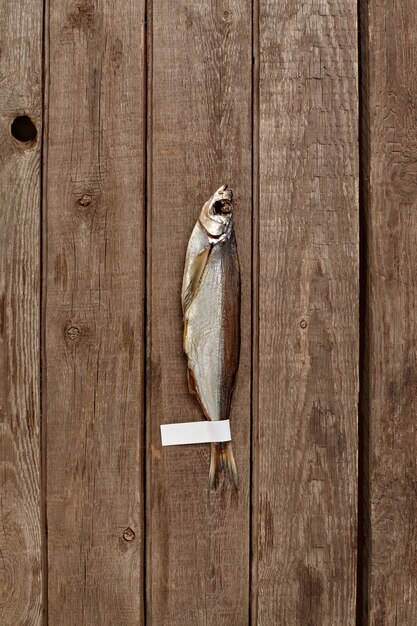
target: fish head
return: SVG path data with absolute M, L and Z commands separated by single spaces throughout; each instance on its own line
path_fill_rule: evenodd
M 222 235 L 227 234 L 230 230 L 232 222 L 233 208 L 233 191 L 226 185 L 222 185 L 204 205 L 201 211 L 199 220 L 209 236 L 209 237 L 218 238 Z

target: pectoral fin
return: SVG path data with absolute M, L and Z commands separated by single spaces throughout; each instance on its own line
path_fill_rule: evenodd
M 189 281 L 185 288 L 183 295 L 183 311 L 185 312 L 195 297 L 199 287 L 209 256 L 212 246 L 210 245 L 204 248 L 195 258 L 190 269 Z
M 198 395 L 195 383 L 194 378 L 190 369 L 188 367 L 187 372 L 188 386 L 190 394 L 194 395 Z

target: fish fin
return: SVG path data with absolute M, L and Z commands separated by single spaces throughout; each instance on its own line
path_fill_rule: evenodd
M 184 290 L 183 295 L 183 309 L 184 313 L 188 309 L 196 294 L 202 278 L 212 246 L 208 245 L 196 256 L 192 263 L 189 281 Z
M 192 373 L 190 369 L 188 367 L 187 370 L 187 374 L 188 386 L 189 392 L 193 395 L 197 395 L 197 391 L 194 378 Z
M 236 490 L 238 487 L 236 466 L 233 454 L 231 442 L 227 442 L 223 443 L 211 443 L 211 458 L 209 478 L 209 483 L 210 489 L 216 489 L 219 483 L 220 474 L 223 472 L 229 479 Z

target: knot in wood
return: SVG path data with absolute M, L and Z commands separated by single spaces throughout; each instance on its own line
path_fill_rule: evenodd
M 132 541 L 135 539 L 135 535 L 134 531 L 130 528 L 128 526 L 123 532 L 123 537 L 125 541 Z
M 74 342 L 78 340 L 80 336 L 80 331 L 78 328 L 74 326 L 70 326 L 66 331 L 66 336 L 69 341 Z
M 82 197 L 77 200 L 77 204 L 80 206 L 85 207 L 89 206 L 92 200 L 92 196 L 90 194 L 86 193 L 82 195 Z

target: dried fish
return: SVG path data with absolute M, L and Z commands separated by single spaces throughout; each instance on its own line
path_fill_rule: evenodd
M 188 360 L 188 380 L 190 392 L 196 395 L 206 418 L 210 420 L 228 419 L 239 357 L 240 337 L 240 273 L 233 222 L 233 192 L 224 184 L 204 205 L 189 241 L 186 256 L 182 290 L 182 302 L 184 326 L 183 344 Z M 226 473 L 237 488 L 237 473 L 231 442 L 212 444 L 209 483 L 211 488 L 217 488 L 221 471 Z

